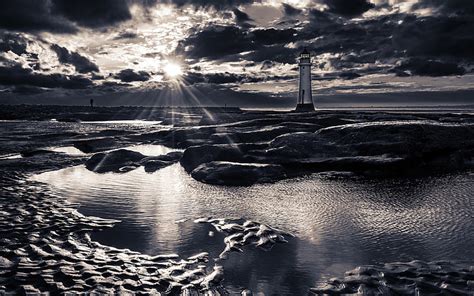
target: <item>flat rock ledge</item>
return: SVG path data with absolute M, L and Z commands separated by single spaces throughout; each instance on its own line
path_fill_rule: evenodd
M 208 144 L 191 146 L 186 149 L 180 161 L 182 166 L 197 180 L 206 183 L 222 185 L 250 185 L 256 183 L 274 182 L 289 177 L 295 177 L 316 172 L 335 171 L 342 171 L 374 176 L 392 176 L 412 174 L 429 174 L 467 169 L 474 167 L 474 125 L 446 123 L 432 120 L 403 120 L 401 121 L 384 121 L 346 124 L 319 129 L 314 132 L 295 132 L 281 135 L 266 143 L 256 143 Z
M 271 183 L 283 179 L 285 176 L 285 172 L 282 166 L 274 164 L 248 163 L 243 163 L 220 161 L 213 161 L 200 165 L 190 173 L 192 177 L 197 180 L 205 183 L 217 185 L 240 186 L 249 186 L 255 183 Z

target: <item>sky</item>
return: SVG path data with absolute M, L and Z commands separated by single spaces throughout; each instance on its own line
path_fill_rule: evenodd
M 383 104 L 396 105 L 423 105 L 472 104 L 474 90 L 474 1 L 467 0 L 186 0 L 4 0 L 0 4 L 0 104 L 50 104 L 87 105 L 92 97 L 97 105 L 135 105 L 158 106 L 181 105 L 204 106 L 234 106 L 252 108 L 287 108 L 295 105 L 298 86 L 297 56 L 306 47 L 313 55 L 313 98 L 316 105 L 358 106 Z

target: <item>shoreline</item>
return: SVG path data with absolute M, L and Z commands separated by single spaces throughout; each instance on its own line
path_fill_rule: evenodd
M 230 136 L 236 141 L 242 140 L 254 150 L 260 146 L 256 142 L 266 138 L 270 141 L 288 131 L 277 127 L 274 135 L 267 126 L 278 126 L 297 115 L 278 119 L 279 113 L 268 113 L 263 119 L 260 113 L 242 113 L 242 117 L 230 117 L 216 113 L 214 120 L 203 114 L 182 126 L 175 126 L 165 131 L 159 127 L 155 130 L 144 127 L 121 130 L 108 127 L 92 132 L 72 134 L 65 130 L 59 134 L 54 130 L 41 130 L 42 134 L 27 133 L 28 137 L 16 133 L 4 134 L 4 138 L 21 143 L 8 149 L 28 147 L 30 152 L 39 151 L 31 156 L 18 159 L 0 160 L 0 182 L 5 191 L 0 200 L 2 207 L 8 215 L 0 218 L 1 231 L 4 236 L 1 241 L 0 272 L 13 276 L 6 281 L 0 281 L 0 291 L 23 292 L 82 292 L 86 291 L 107 292 L 140 292 L 150 293 L 155 289 L 158 293 L 167 291 L 174 295 L 180 295 L 182 288 L 193 281 L 200 280 L 199 284 L 185 288 L 195 292 L 214 290 L 224 293 L 225 281 L 221 278 L 225 270 L 208 266 L 205 270 L 198 266 L 209 260 L 204 255 L 193 258 L 184 258 L 173 256 L 151 256 L 105 246 L 90 240 L 89 232 L 113 226 L 113 221 L 84 216 L 77 211 L 76 206 L 68 203 L 64 197 L 51 195 L 48 185 L 30 181 L 28 176 L 42 172 L 56 170 L 76 165 L 82 165 L 94 154 L 121 148 L 131 144 L 150 143 L 165 144 L 170 147 L 181 147 L 186 149 L 208 145 L 201 140 L 219 141 Z M 398 279 L 416 283 L 423 274 L 438 273 L 444 275 L 434 279 L 436 283 L 444 281 L 443 276 L 448 276 L 451 281 L 466 281 L 472 274 L 469 263 L 431 263 L 414 261 L 409 263 L 395 263 L 382 267 L 378 266 L 362 267 L 352 272 L 353 277 L 341 278 L 340 282 L 328 281 L 325 286 L 312 289 L 312 293 L 329 293 L 357 291 L 362 286 L 393 280 L 392 289 L 407 288 L 398 286 Z M 337 131 L 338 124 L 353 126 L 346 112 L 335 113 L 325 112 L 315 119 L 304 117 L 287 124 L 287 128 L 324 129 L 323 124 Z M 64 146 L 74 142 L 91 145 L 92 153 L 84 156 L 73 156 L 63 153 L 48 153 L 40 150 L 50 146 L 53 138 L 55 143 Z M 195 270 L 195 275 L 186 278 L 162 277 L 164 270 L 171 272 L 176 269 L 183 273 Z M 470 291 L 467 284 L 463 287 L 449 285 L 441 291 Z M 445 121 L 466 121 L 470 124 L 471 117 L 452 116 Z M 218 136 L 220 127 L 233 132 L 223 137 Z M 256 135 L 247 135 L 247 129 L 253 130 L 262 129 L 263 133 Z M 380 114 L 395 121 L 397 116 L 387 113 Z M 58 259 L 63 261 L 45 265 L 41 262 Z M 410 122 L 411 114 L 401 116 L 403 121 Z M 394 279 L 384 279 L 382 273 L 391 274 Z M 186 261 L 186 268 L 179 267 L 180 260 Z M 425 285 L 434 285 L 430 280 L 422 279 Z M 431 120 L 433 114 L 424 114 L 426 120 Z M 360 112 L 361 119 L 369 115 Z M 39 222 L 40 227 L 30 227 Z M 457 276 L 450 275 L 452 271 L 457 272 Z M 294 134 L 298 134 L 297 130 L 289 130 Z M 196 128 L 195 122 L 203 123 Z M 33 215 L 38 222 L 31 221 Z M 26 277 L 26 271 L 33 276 Z M 407 276 L 409 270 L 413 276 Z M 119 280 L 112 281 L 111 276 Z M 139 274 L 133 270 L 141 270 Z M 28 259 L 34 262 L 27 263 Z

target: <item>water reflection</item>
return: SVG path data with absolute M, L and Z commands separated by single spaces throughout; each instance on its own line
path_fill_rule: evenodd
M 474 229 L 472 192 L 474 176 L 461 175 L 419 179 L 365 180 L 330 180 L 314 176 L 243 188 L 229 188 L 203 184 L 195 181 L 177 164 L 149 174 L 141 168 L 125 174 L 95 174 L 80 166 L 42 174 L 33 178 L 52 184 L 55 191 L 80 205 L 79 209 L 83 214 L 123 220 L 116 227 L 93 236 L 102 243 L 152 254 L 177 252 L 185 257 L 205 250 L 216 258 L 224 246 L 221 235 L 211 236 L 206 225 L 192 223 L 193 219 L 200 217 L 242 217 L 278 227 L 298 235 L 288 244 L 278 245 L 270 252 L 249 248 L 242 254 L 232 254 L 228 260 L 223 262 L 227 285 L 235 292 L 247 287 L 256 292 L 261 291 L 267 294 L 291 292 L 298 295 L 306 294 L 307 288 L 329 277 L 340 275 L 345 271 L 359 265 L 393 261 L 420 260 L 462 260 L 474 258 L 472 233 Z

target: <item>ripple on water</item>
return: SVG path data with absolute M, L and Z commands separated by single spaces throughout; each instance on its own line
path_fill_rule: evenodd
M 473 176 L 468 174 L 416 179 L 390 179 L 380 180 L 320 178 L 316 176 L 286 180 L 273 184 L 261 184 L 248 187 L 225 187 L 203 184 L 191 179 L 177 163 L 152 174 L 145 173 L 142 168 L 123 174 L 95 174 L 80 166 L 37 175 L 33 179 L 51 184 L 55 192 L 80 205 L 79 211 L 87 215 L 123 220 L 112 229 L 94 235 L 95 239 L 109 245 L 124 247 L 151 254 L 174 252 L 189 255 L 205 250 L 216 256 L 222 251 L 222 238 L 208 236 L 209 230 L 190 222 L 176 223 L 176 221 L 201 217 L 245 218 L 274 226 L 296 234 L 297 238 L 287 245 L 279 246 L 266 255 L 255 250 L 230 257 L 224 265 L 226 272 L 226 282 L 237 287 L 247 287 L 255 291 L 293 291 L 295 281 L 303 294 L 320 279 L 342 273 L 356 266 L 381 262 L 421 260 L 463 260 L 474 257 L 473 244 L 473 207 L 472 200 Z

